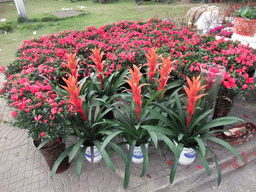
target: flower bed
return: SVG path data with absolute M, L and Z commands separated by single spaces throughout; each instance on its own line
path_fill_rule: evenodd
M 51 125 L 54 121 L 55 115 L 64 115 L 72 106 L 65 104 L 56 94 L 44 77 L 56 83 L 64 84 L 61 77 L 66 76 L 69 70 L 64 63 L 67 63 L 67 53 L 76 53 L 80 60 L 78 61 L 80 78 L 90 75 L 93 70 L 90 66 L 94 63 L 91 58 L 91 50 L 96 47 L 101 49 L 106 54 L 103 56 L 104 64 L 104 73 L 107 77 L 114 71 L 137 65 L 146 63 L 147 59 L 145 55 L 150 48 L 157 48 L 157 53 L 166 56 L 171 56 L 175 70 L 170 73 L 176 78 L 184 80 L 186 76 L 191 77 L 200 73 L 200 64 L 212 62 L 226 66 L 227 72 L 224 79 L 223 84 L 227 89 L 232 89 L 239 94 L 244 95 L 246 91 L 253 89 L 253 78 L 249 77 L 248 72 L 255 69 L 256 58 L 255 51 L 241 44 L 223 39 L 217 40 L 212 36 L 200 36 L 192 32 L 185 28 L 181 29 L 176 27 L 171 22 L 152 19 L 147 22 L 123 21 L 116 24 L 107 25 L 99 28 L 89 27 L 82 31 L 65 31 L 55 35 L 55 34 L 25 41 L 17 52 L 17 59 L 5 68 L 4 72 L 8 80 L 1 92 L 7 96 L 11 105 L 17 107 L 19 111 L 23 111 L 30 112 L 30 118 L 36 121 L 42 118 L 44 123 Z M 41 105 L 46 105 L 50 112 L 43 116 L 40 111 L 40 117 L 38 111 L 45 109 Z M 66 106 L 65 110 L 60 103 Z M 13 116 L 18 115 L 14 111 Z

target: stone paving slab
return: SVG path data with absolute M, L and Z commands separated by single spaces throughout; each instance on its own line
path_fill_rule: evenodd
M 159 155 L 152 145 L 149 145 L 149 165 L 147 173 L 149 175 L 142 178 L 139 177 L 142 168 L 142 164 L 132 164 L 130 183 L 128 189 L 123 189 L 123 182 L 125 166 L 121 158 L 114 153 L 111 157 L 117 171 L 112 172 L 102 160 L 94 166 L 86 160 L 84 160 L 81 174 L 79 178 L 75 172 L 75 164 L 73 161 L 68 170 L 61 174 L 57 174 L 52 181 L 50 178 L 50 173 L 47 165 L 40 153 L 33 145 L 32 140 L 28 138 L 27 131 L 13 127 L 3 123 L 3 120 L 7 120 L 11 118 L 11 110 L 2 98 L 0 100 L 0 116 L 2 120 L 0 124 L 0 191 L 7 192 L 5 191 L 41 192 L 45 191 L 50 192 L 57 191 L 78 192 L 76 191 L 95 192 L 99 191 L 110 192 L 122 192 L 130 191 L 134 192 L 155 191 L 186 191 L 207 182 L 215 180 L 217 184 L 217 175 L 215 166 L 213 162 L 209 164 L 213 173 L 209 178 L 204 169 L 197 169 L 201 164 L 199 159 L 189 166 L 179 165 L 177 171 L 174 184 L 169 184 L 169 176 L 171 168 L 168 162 L 172 160 L 172 153 L 168 150 L 162 150 L 162 155 Z M 254 138 L 250 141 L 237 147 L 245 159 L 245 164 L 225 149 L 220 146 L 207 143 L 209 147 L 213 149 L 215 154 L 219 157 L 223 174 L 229 173 L 250 162 L 256 159 L 256 148 L 255 144 L 256 138 Z M 256 123 L 256 104 L 247 103 L 242 100 L 236 100 L 231 112 L 231 115 L 239 116 L 252 123 Z M 70 137 L 67 142 L 67 146 L 74 142 L 74 138 Z M 0 76 L 0 82 L 3 82 L 3 77 Z M 249 118 L 244 118 L 245 114 Z M 128 150 L 124 146 L 123 150 Z

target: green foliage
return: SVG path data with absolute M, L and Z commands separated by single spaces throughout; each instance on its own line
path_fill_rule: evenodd
M 240 10 L 239 10 L 235 12 L 234 11 L 234 15 L 238 17 L 241 17 L 249 21 L 251 19 L 256 19 L 256 8 L 252 9 L 251 9 L 247 6 L 242 7 Z

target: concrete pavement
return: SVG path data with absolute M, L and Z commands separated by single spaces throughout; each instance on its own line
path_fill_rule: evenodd
M 203 167 L 200 169 L 201 163 L 199 159 L 189 166 L 179 165 L 177 171 L 174 185 L 169 184 L 169 177 L 171 166 L 167 163 L 172 160 L 172 154 L 167 150 L 163 150 L 163 155 L 159 155 L 152 145 L 149 146 L 149 166 L 146 177 L 141 178 L 139 177 L 142 167 L 140 164 L 132 164 L 132 168 L 129 188 L 125 190 L 123 187 L 123 182 L 125 166 L 121 158 L 114 153 L 111 157 L 116 168 L 116 172 L 112 172 L 103 161 L 96 164 L 95 169 L 89 161 L 84 160 L 82 172 L 79 178 L 75 172 L 75 163 L 72 163 L 68 170 L 61 174 L 57 174 L 53 180 L 50 179 L 50 173 L 46 164 L 43 158 L 39 152 L 33 145 L 32 140 L 28 138 L 26 130 L 15 128 L 3 123 L 3 121 L 11 118 L 11 109 L 6 105 L 5 101 L 1 97 L 0 102 L 0 116 L 1 120 L 0 127 L 0 191 L 3 192 L 15 191 L 20 192 L 45 192 L 43 191 L 52 192 L 74 192 L 80 191 L 97 192 L 121 192 L 126 191 L 139 192 L 147 192 L 156 191 L 160 192 L 167 191 L 198 191 L 198 187 L 202 187 L 203 191 L 209 188 L 204 188 L 209 182 L 217 187 L 217 175 L 214 163 L 210 162 L 212 174 L 209 178 Z M 219 158 L 223 175 L 233 175 L 237 170 L 241 171 L 239 167 L 244 167 L 248 163 L 255 162 L 256 156 L 256 144 L 255 146 L 256 137 L 248 142 L 237 147 L 238 150 L 245 159 L 244 163 L 239 160 L 224 148 L 218 145 L 209 142 L 208 146 L 212 148 L 214 152 Z M 256 124 L 256 103 L 248 103 L 242 100 L 236 100 L 230 115 L 238 116 L 243 118 L 247 121 Z M 68 146 L 73 142 L 73 138 L 69 137 L 67 144 Z M 252 181 L 255 181 L 256 176 L 251 173 L 252 177 Z M 0 75 L 0 83 L 5 80 Z M 223 187 L 231 187 L 225 184 L 224 178 Z M 240 185 L 240 182 L 233 182 L 234 185 Z

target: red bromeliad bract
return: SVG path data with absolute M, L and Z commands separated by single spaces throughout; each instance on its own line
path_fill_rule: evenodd
M 133 98 L 135 102 L 136 106 L 137 120 L 140 121 L 140 115 L 142 103 L 141 98 L 141 88 L 146 84 L 139 85 L 140 80 L 142 76 L 142 73 L 140 73 L 140 68 L 139 68 L 134 65 L 133 67 L 133 71 L 131 68 L 129 70 L 132 77 L 132 79 L 128 78 L 130 77 L 125 77 L 129 80 L 125 81 L 130 85 L 131 88 L 132 89 L 127 91 L 131 91 L 133 94 Z
M 68 91 L 70 95 L 68 96 L 69 98 L 68 102 L 76 107 L 76 109 L 81 115 L 84 121 L 86 121 L 86 116 L 83 110 L 82 106 L 83 100 L 79 98 L 79 93 L 81 89 L 82 85 L 78 86 L 77 73 L 77 62 L 78 60 L 75 61 L 75 54 L 67 54 L 68 60 L 69 63 L 65 65 L 68 67 L 69 67 L 72 72 L 72 74 L 69 74 L 68 80 L 63 77 L 61 78 L 66 82 L 67 86 L 61 86 Z
M 197 95 L 199 91 L 203 89 L 206 86 L 201 86 L 200 76 L 199 75 L 196 79 L 193 75 L 193 79 L 192 81 L 187 77 L 186 76 L 187 82 L 189 86 L 184 88 L 186 93 L 187 94 L 189 103 L 187 107 L 187 112 L 188 110 L 189 116 L 187 118 L 187 129 L 188 131 L 188 126 L 191 121 L 191 119 L 193 115 L 195 107 L 195 104 L 197 100 L 205 95 L 206 94 L 203 94 Z

